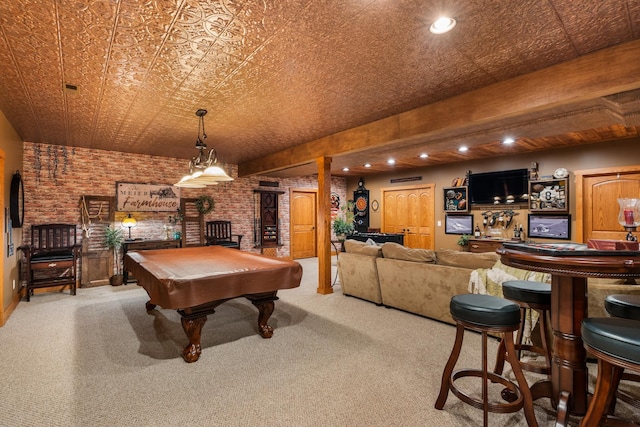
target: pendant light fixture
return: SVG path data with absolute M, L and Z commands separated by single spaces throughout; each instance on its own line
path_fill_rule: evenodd
M 198 109 L 195 114 L 199 117 L 198 133 L 196 141 L 196 148 L 199 152 L 197 156 L 193 157 L 189 163 L 189 174 L 183 177 L 175 186 L 185 188 L 203 188 L 209 185 L 216 185 L 220 182 L 225 181 L 234 181 L 218 164 L 216 152 L 214 148 L 208 149 L 205 141 L 207 137 L 204 126 L 204 117 L 208 111 L 203 109 Z

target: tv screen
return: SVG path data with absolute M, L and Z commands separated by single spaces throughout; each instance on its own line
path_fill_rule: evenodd
M 498 196 L 500 205 L 501 204 L 525 201 L 522 196 L 528 193 L 528 169 L 517 169 L 513 170 L 472 174 L 469 175 L 469 183 L 470 202 L 473 204 L 493 204 Z

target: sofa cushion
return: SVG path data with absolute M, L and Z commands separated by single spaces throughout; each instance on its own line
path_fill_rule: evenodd
M 345 252 L 350 253 L 368 256 L 374 257 L 378 257 L 382 256 L 381 247 L 377 246 L 368 245 L 364 242 L 359 241 L 351 239 L 347 239 L 343 244 L 345 249 Z
M 478 253 L 464 252 L 448 249 L 438 249 L 436 252 L 436 264 L 455 267 L 461 267 L 471 269 L 486 268 L 490 268 L 499 260 L 499 256 L 497 253 L 491 252 Z
M 435 252 L 427 249 L 417 249 L 409 248 L 394 242 L 387 242 L 382 245 L 382 254 L 384 258 L 394 259 L 414 262 L 435 263 Z

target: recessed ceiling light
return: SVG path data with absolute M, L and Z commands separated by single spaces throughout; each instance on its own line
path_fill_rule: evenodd
M 442 34 L 447 32 L 451 30 L 455 27 L 456 23 L 456 19 L 442 16 L 444 17 L 439 17 L 436 21 L 432 23 L 430 27 L 430 31 L 434 34 Z
M 516 141 L 513 138 L 509 137 L 508 137 L 503 140 L 503 144 L 508 144 L 506 145 L 512 144 Z
M 365 163 L 363 166 L 366 168 L 370 168 L 371 166 L 371 164 L 369 163 Z
M 468 151 L 468 147 L 466 146 L 463 146 L 459 147 L 458 151 L 463 152 L 464 152 Z
M 421 153 L 419 157 L 424 159 L 427 158 L 428 158 L 428 154 L 426 153 Z
M 349 168 L 348 167 L 344 167 L 342 170 L 345 172 L 348 172 L 349 170 Z
M 395 160 L 393 159 L 388 159 L 387 162 L 390 166 L 391 165 L 395 164 Z

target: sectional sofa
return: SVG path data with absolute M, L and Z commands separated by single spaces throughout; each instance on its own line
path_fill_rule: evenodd
M 492 252 L 474 253 L 443 249 L 434 250 L 412 249 L 393 243 L 385 243 L 380 246 L 348 239 L 345 243 L 345 252 L 338 254 L 338 271 L 343 294 L 359 298 L 381 305 L 395 308 L 436 320 L 455 324 L 449 312 L 450 299 L 454 295 L 471 292 L 501 295 L 501 282 L 511 279 L 549 281 L 550 277 L 546 274 L 517 269 L 503 265 L 498 254 Z M 630 285 L 614 279 L 589 279 L 588 294 L 588 316 L 606 316 L 603 299 L 610 294 L 640 294 L 640 285 Z

